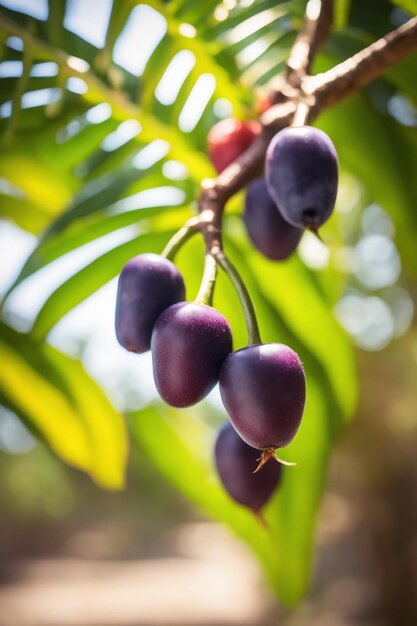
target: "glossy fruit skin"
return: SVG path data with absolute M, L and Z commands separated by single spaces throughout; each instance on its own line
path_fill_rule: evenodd
M 185 296 L 185 288 L 183 278 L 175 265 L 165 258 L 159 255 L 149 253 L 136 256 L 129 260 L 123 268 L 119 278 L 116 305 L 115 325 L 117 338 L 120 344 L 129 351 L 140 353 L 146 352 L 150 347 L 152 331 L 155 322 L 161 313 L 172 304 L 184 300 Z
M 151 346 L 153 359 L 153 368 L 155 384 L 160 395 L 167 404 L 177 407 L 186 407 L 195 404 L 206 396 L 218 381 L 222 364 L 232 349 L 232 336 L 230 327 L 226 319 L 214 308 L 199 303 L 183 302 L 171 306 L 162 313 L 156 322 L 152 336 Z
M 305 376 L 303 366 L 297 354 L 290 348 L 282 344 L 271 343 L 244 348 L 230 354 L 224 363 L 220 375 L 220 391 L 223 403 L 235 429 L 244 441 L 249 445 L 260 450 L 283 447 L 292 441 L 300 425 L 305 404 L 306 390 Z
M 333 210 L 337 195 L 338 177 L 338 162 L 336 150 L 329 137 L 321 130 L 307 126 L 285 128 L 276 134 L 268 146 L 266 157 L 266 184 L 271 197 L 279 208 L 282 215 L 290 224 L 299 228 L 304 227 L 315 230 L 327 220 Z
M 249 508 L 256 513 L 260 511 L 269 499 L 280 481 L 282 473 L 282 465 L 276 462 L 269 462 L 259 472 L 253 473 L 258 465 L 260 455 L 259 451 L 248 445 L 242 440 L 230 423 L 226 422 L 219 431 L 215 446 L 215 461 L 217 470 L 224 487 L 231 497 L 237 502 Z
M 260 132 L 260 126 L 258 122 L 254 121 L 241 121 L 234 118 L 227 118 L 215 124 L 208 133 L 208 150 L 210 158 L 217 172 L 220 173 L 246 150 L 253 142 L 255 138 Z
M 264 179 L 258 179 L 249 185 L 245 201 L 244 220 L 249 237 L 255 248 L 268 258 L 272 260 L 283 260 L 289 257 L 296 248 L 304 231 L 289 224 L 281 215 L 276 205 L 270 196 Z

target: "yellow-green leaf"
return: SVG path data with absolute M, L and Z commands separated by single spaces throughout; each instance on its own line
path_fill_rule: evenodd
M 0 401 L 15 411 L 29 427 L 44 439 L 53 451 L 65 461 L 89 473 L 94 480 L 102 486 L 111 489 L 123 487 L 127 452 L 127 440 L 122 416 L 113 407 L 100 388 L 85 371 L 80 362 L 47 345 L 38 343 L 28 334 L 19 333 L 4 324 L 0 324 L 0 359 L 2 366 L 0 373 Z

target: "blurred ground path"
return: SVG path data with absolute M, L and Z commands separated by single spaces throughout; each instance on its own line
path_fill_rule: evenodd
M 267 616 L 270 599 L 261 585 L 260 575 L 249 554 L 218 525 L 207 523 L 181 525 L 172 538 L 174 548 L 178 555 L 174 557 L 131 561 L 99 560 L 72 558 L 52 558 L 21 561 L 16 569 L 15 578 L 0 588 L 0 626 L 181 626 L 248 625 L 272 623 Z

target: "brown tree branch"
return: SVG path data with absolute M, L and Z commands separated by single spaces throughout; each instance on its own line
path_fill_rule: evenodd
M 386 70 L 417 49 L 417 16 L 398 28 L 375 42 L 352 57 L 321 74 L 314 76 L 307 76 L 302 80 L 301 93 L 294 90 L 288 94 L 284 86 L 281 93 L 285 93 L 286 105 L 281 104 L 273 106 L 261 116 L 260 120 L 264 128 L 276 133 L 282 127 L 283 117 L 283 106 L 290 107 L 291 101 L 293 105 L 292 111 L 294 115 L 300 101 L 307 100 L 312 108 L 310 119 L 317 117 L 321 109 L 333 105 L 364 87 Z
M 414 17 L 401 26 L 345 61 L 337 65 L 327 72 L 311 77 L 306 78 L 302 89 L 307 93 L 314 95 L 320 108 L 330 106 L 362 88 L 390 67 L 398 62 L 417 48 L 417 17 Z
M 310 68 L 315 54 L 327 38 L 331 25 L 333 17 L 333 0 L 308 0 L 304 22 L 303 26 L 293 45 L 286 65 L 287 69 L 287 81 L 295 87 L 299 87 L 302 79 L 310 72 Z

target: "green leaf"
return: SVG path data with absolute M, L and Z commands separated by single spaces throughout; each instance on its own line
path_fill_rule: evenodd
M 64 30 L 63 26 L 67 5 L 67 0 L 48 0 L 48 18 L 47 22 L 50 42 L 56 46 L 62 45 Z
M 160 252 L 170 237 L 174 234 L 177 228 L 160 232 L 156 231 L 143 234 L 129 241 L 114 248 L 95 260 L 78 272 L 65 282 L 50 296 L 41 309 L 35 321 L 32 332 L 37 339 L 44 338 L 54 325 L 68 312 L 113 278 L 119 274 L 123 266 L 131 257 L 144 252 Z
M 144 221 L 162 214 L 175 214 L 180 209 L 176 206 L 156 207 L 138 209 L 110 216 L 103 212 L 99 215 L 95 215 L 93 219 L 83 220 L 75 226 L 40 242 L 34 252 L 29 256 L 17 278 L 11 287 L 9 293 L 26 278 L 48 264 L 69 252 L 73 251 L 80 247 L 97 239 L 102 236 L 121 228 Z
M 412 15 L 416 15 L 417 13 L 417 0 L 392 0 L 393 3 L 398 6 L 407 11 Z
M 202 41 L 197 37 L 189 37 L 182 35 L 181 26 L 183 20 L 178 21 L 165 3 L 158 0 L 148 0 L 146 4 L 162 14 L 167 22 L 167 33 L 149 59 L 142 78 L 144 89 L 143 93 L 145 103 L 150 103 L 150 94 L 154 92 L 158 79 L 162 76 L 164 65 L 177 52 L 184 49 L 189 50 L 194 54 L 198 68 L 200 74 L 207 72 L 212 74 L 220 88 L 222 96 L 231 101 L 237 115 L 245 114 L 241 103 L 246 91 L 242 85 L 233 81 L 223 67 L 215 60 L 214 56 L 217 46 Z M 141 3 L 137 0 L 123 0 L 120 13 L 113 12 L 106 43 L 107 49 L 113 45 L 118 34 L 122 29 L 131 9 Z
M 0 194 L 0 216 L 9 219 L 28 232 L 38 234 L 43 231 L 50 221 L 51 217 L 49 213 L 44 211 L 42 206 L 23 198 L 5 194 Z
M 68 187 L 62 179 L 51 175 L 51 171 L 40 161 L 32 158 L 30 154 L 19 153 L 9 149 L 0 153 L 0 176 L 6 179 L 25 197 L 30 201 L 40 206 L 44 212 L 52 217 L 61 211 L 69 200 L 71 196 Z
M 271 23 L 275 17 L 283 14 L 285 12 L 289 13 L 291 4 L 288 0 L 259 0 L 247 6 L 237 4 L 229 13 L 227 19 L 220 21 L 213 19 L 204 21 L 202 34 L 206 38 L 217 39 L 224 35 L 244 22 L 252 18 L 264 13 L 269 16 Z M 269 10 L 268 15 L 266 12 Z
M 142 191 L 149 190 L 157 191 L 162 187 L 167 186 L 167 180 L 160 172 L 160 166 L 143 171 L 139 171 L 135 168 L 123 168 L 118 171 L 117 177 L 109 173 L 84 185 L 82 191 L 74 197 L 73 201 L 69 207 L 51 223 L 49 227 L 42 237 L 41 244 L 54 238 L 64 230 L 67 232 L 85 228 L 92 222 L 88 219 L 84 219 L 95 214 L 99 220 L 107 219 L 111 221 L 114 217 L 122 215 L 123 211 L 119 213 L 116 201 L 132 197 Z M 175 188 L 189 193 L 184 202 L 191 202 L 196 187 L 189 181 L 175 184 Z M 136 220 L 130 220 L 130 215 L 135 209 L 126 211 L 126 223 L 131 223 Z M 160 208 L 156 205 L 155 212 Z
M 121 196 L 126 196 L 150 189 L 156 189 L 167 182 L 160 173 L 151 174 L 153 168 L 142 174 L 133 169 L 121 171 L 118 177 L 107 175 L 84 186 L 82 192 L 76 196 L 68 209 L 52 222 L 44 233 L 35 249 L 27 259 L 18 275 L 4 296 L 4 300 L 26 278 L 57 258 L 106 234 L 129 225 L 137 224 L 149 218 L 156 218 L 159 225 L 164 218 L 158 216 L 165 213 L 168 224 L 174 223 L 181 227 L 180 219 L 189 216 L 184 210 L 177 216 L 170 216 L 174 208 L 178 213 L 182 207 L 163 206 L 135 209 L 119 212 L 117 206 L 110 204 Z M 195 188 L 189 180 L 177 186 L 190 194 L 190 188 Z M 144 225 L 149 228 L 150 221 Z
M 417 138 L 415 130 L 401 126 L 389 117 L 381 115 L 371 105 L 364 95 L 355 95 L 346 102 L 326 111 L 319 117 L 317 125 L 330 135 L 336 146 L 341 161 L 345 167 L 357 176 L 374 199 L 392 216 L 397 232 L 396 238 L 400 247 L 403 260 L 409 271 L 415 272 L 415 242 L 417 234 L 417 214 L 415 208 L 417 193 L 417 180 L 414 175 L 417 165 Z
M 349 13 L 350 9 L 350 0 L 338 0 L 334 6 L 334 26 L 339 29 L 345 28 L 348 22 Z
M 404 96 L 410 98 L 414 105 L 417 105 L 417 85 L 415 80 L 414 80 L 417 61 L 417 54 L 415 53 L 404 59 L 393 67 L 386 71 L 385 76 L 386 81 L 390 83 Z
M 140 173 L 133 169 L 122 170 L 116 178 L 114 175 L 107 175 L 84 186 L 82 190 L 74 199 L 68 208 L 52 223 L 45 236 L 49 239 L 52 234 L 59 232 L 65 228 L 75 220 L 100 210 L 116 201 L 122 194 L 128 185 L 132 183 L 140 177 Z
M 123 486 L 127 451 L 127 442 L 123 419 L 110 403 L 96 383 L 87 375 L 80 362 L 47 345 L 37 343 L 30 335 L 17 332 L 0 323 L 0 360 L 8 366 L 2 368 L 0 374 L 0 400 L 26 422 L 29 427 L 41 436 L 55 453 L 65 461 L 89 473 L 94 480 L 103 487 L 116 490 Z
M 66 63 L 62 64 L 62 53 L 58 50 L 33 40 L 31 42 L 34 55 L 42 59 L 54 61 L 59 63 L 66 76 L 73 76 L 83 79 L 89 89 L 80 98 L 87 104 L 100 104 L 107 101 L 112 107 L 113 120 L 121 121 L 136 119 L 142 127 L 141 140 L 144 144 L 158 138 L 167 141 L 171 146 L 171 157 L 180 160 L 186 164 L 192 176 L 198 179 L 211 174 L 212 170 L 206 157 L 200 152 L 190 150 L 186 136 L 181 133 L 174 126 L 162 123 L 159 119 L 148 112 L 142 110 L 132 101 L 120 96 L 119 92 L 109 87 L 96 76 L 92 71 L 82 72 L 72 69 Z M 10 24 L 5 23 L 3 28 L 8 29 Z M 222 67 L 217 70 L 223 72 Z M 30 114 L 30 110 L 23 112 Z M 9 32 L 14 32 L 12 27 Z M 92 132 L 97 132 L 94 128 Z

